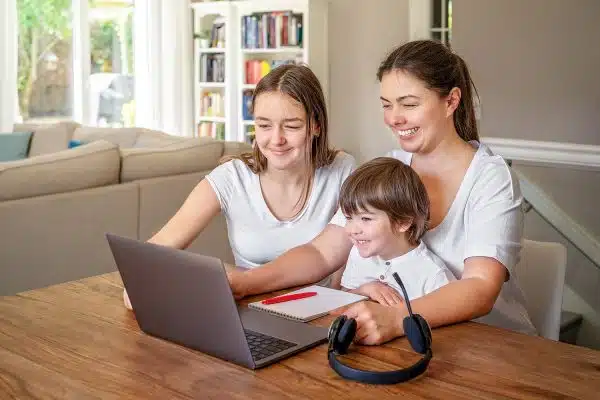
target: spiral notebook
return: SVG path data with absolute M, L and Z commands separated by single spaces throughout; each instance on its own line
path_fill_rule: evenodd
M 266 305 L 261 303 L 261 301 L 250 303 L 248 307 L 293 320 L 307 322 L 327 314 L 334 309 L 368 299 L 365 296 L 325 287 L 316 285 L 301 289 L 285 294 L 293 294 L 305 292 L 317 292 L 316 296 L 280 303 Z

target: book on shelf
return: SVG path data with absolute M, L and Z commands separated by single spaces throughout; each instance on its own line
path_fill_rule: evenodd
M 244 90 L 242 94 L 242 117 L 244 121 L 251 120 L 253 120 L 253 117 L 250 111 L 251 107 L 253 92 L 252 90 Z
M 200 100 L 199 109 L 200 115 L 213 117 L 216 116 L 222 117 L 224 112 L 224 97 L 222 93 L 218 92 L 208 91 L 203 92 Z
M 200 71 L 199 72 L 199 78 L 201 82 L 216 82 L 221 83 L 225 81 L 225 58 L 224 54 L 206 54 L 204 53 L 200 55 L 199 64 Z
M 217 48 L 225 48 L 226 33 L 225 24 L 225 19 L 221 17 L 215 19 L 212 25 L 211 32 L 210 43 L 210 47 Z
M 255 137 L 255 126 L 250 125 L 245 127 L 245 136 L 244 138 L 246 143 L 253 145 L 253 144 Z
M 241 25 L 242 45 L 243 48 L 278 48 L 288 46 L 292 46 L 303 47 L 303 18 L 302 14 L 296 14 L 290 11 L 279 11 L 275 12 L 254 13 L 242 17 Z
M 200 137 L 211 137 L 217 140 L 225 140 L 225 124 L 218 122 L 200 122 L 197 126 L 197 135 Z
M 264 60 L 253 59 L 245 61 L 245 84 L 256 84 L 273 69 L 280 65 L 285 64 L 289 64 L 298 63 L 302 61 L 296 59 L 274 60 Z
M 226 37 L 225 20 L 223 17 L 217 17 L 212 23 L 210 30 L 208 29 L 203 30 L 201 33 L 196 33 L 193 35 L 194 39 L 199 39 L 206 40 L 206 44 L 203 45 L 203 47 L 208 48 L 225 48 Z

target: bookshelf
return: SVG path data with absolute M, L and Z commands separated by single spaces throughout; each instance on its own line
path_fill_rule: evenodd
M 328 100 L 327 17 L 327 0 L 239 0 L 241 1 L 192 3 L 194 39 L 194 99 L 196 130 L 198 136 L 207 135 L 226 140 L 252 142 L 254 122 L 247 108 L 257 81 L 280 63 L 304 63 L 310 66 L 320 80 Z
M 233 94 L 227 78 L 232 76 L 231 69 L 233 60 L 229 56 L 228 39 L 233 37 L 233 26 L 229 22 L 233 17 L 234 9 L 229 2 L 204 2 L 200 3 L 192 3 L 193 26 L 194 76 L 194 105 L 195 131 L 197 136 L 209 136 L 222 140 L 226 140 L 226 132 L 230 129 L 229 120 L 235 112 L 228 100 Z

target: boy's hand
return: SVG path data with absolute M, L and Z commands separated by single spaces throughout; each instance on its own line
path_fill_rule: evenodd
M 377 281 L 373 281 L 362 285 L 356 289 L 352 290 L 352 292 L 363 295 L 367 296 L 372 300 L 384 305 L 394 306 L 403 303 L 403 298 L 399 295 L 395 289 L 391 287 L 384 283 Z

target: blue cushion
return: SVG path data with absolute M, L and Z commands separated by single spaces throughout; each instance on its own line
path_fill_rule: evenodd
M 14 132 L 10 133 L 0 133 L 0 162 L 13 161 L 27 158 L 32 132 Z
M 79 146 L 83 144 L 84 143 L 80 140 L 77 140 L 73 139 L 69 141 L 68 146 L 70 148 L 78 147 Z

